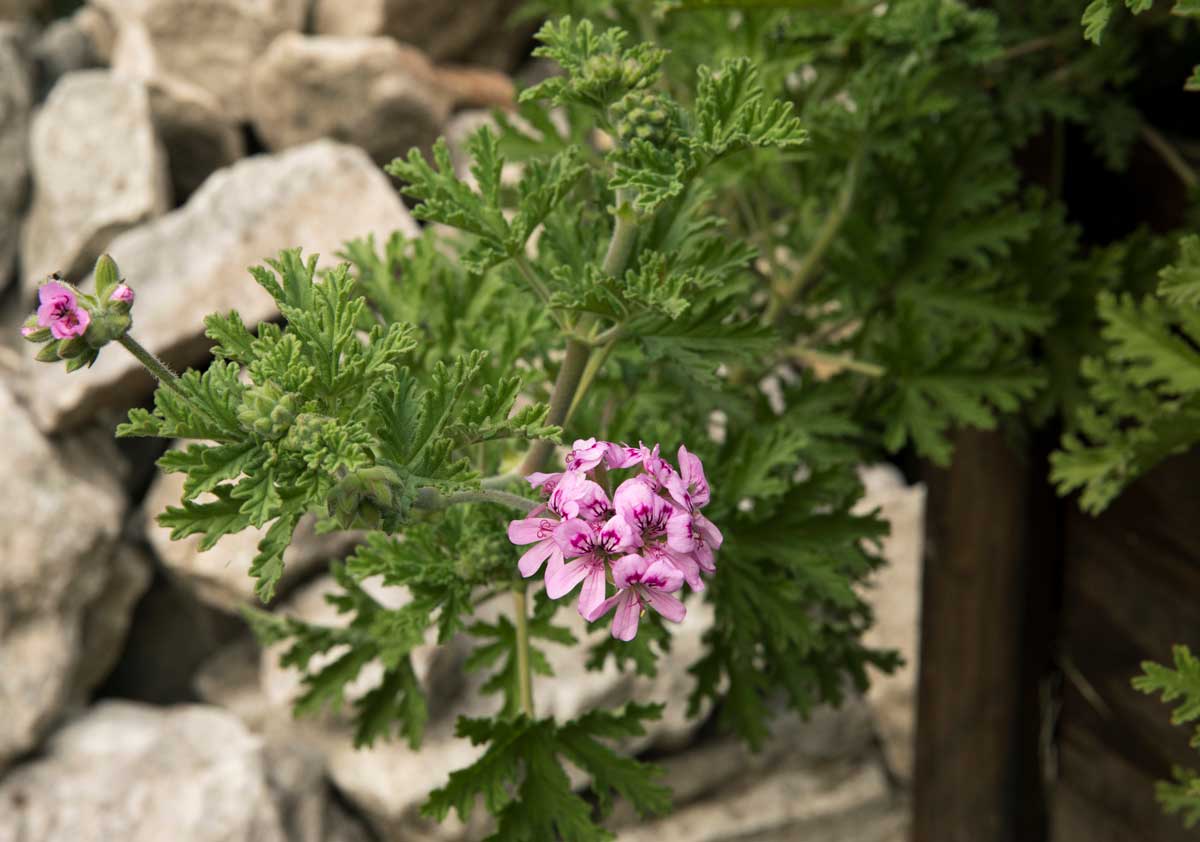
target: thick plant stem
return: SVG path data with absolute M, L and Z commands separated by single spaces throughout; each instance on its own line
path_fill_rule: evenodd
M 180 388 L 178 384 L 178 378 L 164 363 L 127 333 L 116 340 L 141 363 L 159 382 L 175 391 L 185 398 L 189 397 Z
M 514 615 L 516 634 L 518 688 L 521 710 L 531 720 L 535 714 L 533 703 L 532 678 L 530 659 L 527 601 L 525 587 L 523 583 L 518 590 L 513 590 Z
M 614 213 L 614 228 L 602 266 L 602 271 L 607 275 L 616 276 L 624 272 L 634 245 L 636 241 L 637 229 L 636 217 L 628 202 L 628 197 L 624 190 L 618 190 L 616 194 L 616 209 Z
M 566 418 L 590 355 L 590 348 L 585 344 L 576 340 L 568 340 L 565 355 L 555 382 L 551 396 L 547 423 L 553 425 L 562 425 Z M 552 442 L 543 439 L 534 443 L 530 448 L 519 470 L 520 475 L 527 475 L 540 469 L 552 449 Z

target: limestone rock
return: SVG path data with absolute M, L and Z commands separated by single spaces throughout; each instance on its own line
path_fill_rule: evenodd
M 464 60 L 507 69 L 527 53 L 533 24 L 513 25 L 510 18 L 521 4 L 521 0 L 461 0 L 449 7 L 426 0 L 316 0 L 313 14 L 314 30 L 321 35 L 388 35 L 400 41 L 419 46 L 436 61 Z
M 164 474 L 157 475 L 147 494 L 142 510 L 148 543 L 168 571 L 205 603 L 220 610 L 235 612 L 242 606 L 258 605 L 253 580 L 249 573 L 258 543 L 266 534 L 267 528 L 250 528 L 222 538 L 213 549 L 203 552 L 199 550 L 201 536 L 189 536 L 180 540 L 170 540 L 170 530 L 157 525 L 154 519 L 169 506 L 178 506 L 182 497 L 184 474 Z M 330 560 L 343 557 L 358 540 L 357 534 L 343 532 L 318 535 L 314 532 L 315 518 L 310 515 L 303 519 L 289 548 L 284 554 L 285 572 L 278 589 L 281 595 L 314 571 L 326 566 Z
M 102 702 L 53 737 L 46 756 L 16 769 L 0 785 L 0 842 L 159 842 L 168 838 L 196 842 L 320 842 L 325 839 L 359 840 L 329 802 L 318 758 L 294 751 L 281 754 L 270 751 L 233 716 L 217 709 L 198 705 L 162 709 L 131 703 Z
M 148 567 L 140 556 L 119 543 L 125 504 L 117 473 L 117 456 L 103 440 L 51 443 L 42 437 L 7 388 L 0 386 L 0 421 L 5 431 L 5 446 L 0 449 L 0 467 L 9 504 L 0 508 L 0 687 L 0 765 L 34 746 L 65 707 L 80 701 L 102 679 L 120 651 L 133 605 L 149 581 Z
M 453 102 L 438 84 L 436 72 L 421 51 L 382 37 L 306 37 L 295 33 L 279 36 L 255 67 L 250 88 L 250 109 L 256 130 L 271 149 L 283 149 L 324 137 L 359 145 L 378 163 L 385 163 L 414 147 L 429 148 L 449 115 Z
M 247 79 L 252 65 L 279 33 L 303 29 L 308 0 L 96 0 L 96 5 L 109 14 L 117 31 L 111 63 L 119 73 L 146 80 L 170 79 L 198 86 L 213 96 L 227 119 L 239 122 L 248 116 Z
M 47 5 L 47 0 L 0 0 L 0 22 L 7 21 L 23 22 L 31 19 Z
M 307 254 L 320 253 L 323 267 L 337 264 L 336 254 L 347 240 L 372 233 L 383 242 L 395 229 L 412 236 L 418 229 L 385 176 L 360 149 L 322 141 L 275 156 L 255 156 L 213 174 L 182 208 L 118 237 L 108 248 L 138 296 L 134 311 L 134 331 L 140 343 L 179 369 L 204 360 L 209 344 L 203 334 L 202 315 L 236 308 L 249 326 L 278 314 L 272 299 L 254 283 L 246 268 L 289 247 L 302 246 Z M 152 380 L 129 355 L 116 348 L 107 348 L 85 377 L 67 375 L 63 367 L 39 364 L 31 370 L 34 416 L 44 429 L 58 430 L 77 425 L 104 407 L 125 407 L 145 398 L 153 388 Z
M 148 83 L 148 90 L 154 124 L 167 153 L 170 178 L 176 203 L 181 204 L 215 171 L 230 165 L 245 156 L 246 146 L 240 126 L 225 116 L 214 96 L 200 87 L 164 77 Z
M 906 662 L 891 676 L 873 675 L 867 698 L 871 704 L 887 761 L 892 772 L 900 780 L 911 781 L 913 770 L 917 675 L 919 653 L 920 609 L 925 493 L 924 485 L 909 486 L 895 468 L 885 465 L 864 469 L 862 476 L 867 492 L 858 510 L 867 511 L 879 507 L 891 527 L 890 535 L 883 541 L 883 553 L 888 563 L 879 571 L 863 594 L 874 610 L 875 624 L 863 638 L 868 646 L 897 649 Z
M 155 133 L 145 86 L 135 81 L 118 79 L 106 70 L 91 70 L 71 73 L 61 79 L 35 117 L 29 141 L 33 168 L 33 202 L 22 233 L 22 264 L 26 294 L 31 294 L 42 277 L 57 270 L 74 279 L 83 275 L 115 235 L 168 210 L 170 195 L 165 156 Z
M 0 26 L 0 291 L 4 290 L 12 279 L 19 238 L 21 215 L 27 200 L 29 173 L 28 133 L 33 102 L 32 75 L 25 56 L 21 38 L 14 27 Z

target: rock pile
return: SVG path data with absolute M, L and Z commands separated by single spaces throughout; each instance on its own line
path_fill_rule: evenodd
M 419 229 L 378 164 L 448 133 L 453 141 L 488 117 L 477 109 L 510 104 L 517 62 L 528 58 L 530 29 L 506 26 L 517 0 L 107 0 L 90 0 L 72 15 L 41 27 L 53 5 L 39 0 L 0 0 L 0 415 L 5 506 L 0 507 L 0 842 L 85 842 L 96 840 L 331 842 L 479 839 L 483 826 L 428 826 L 416 813 L 425 796 L 479 751 L 452 733 L 456 716 L 489 713 L 496 700 L 479 695 L 480 676 L 464 673 L 467 640 L 415 652 L 418 675 L 431 699 L 429 735 L 419 755 L 397 741 L 357 752 L 342 718 L 292 719 L 298 679 L 250 637 L 237 612 L 254 600 L 247 571 L 259 535 L 251 530 L 201 554 L 194 539 L 172 542 L 153 516 L 180 496 L 178 476 L 150 478 L 154 447 L 112 443 L 111 429 L 124 410 L 147 400 L 153 384 L 123 353 L 104 354 L 86 377 L 31 362 L 15 333 L 41 276 L 56 270 L 83 284 L 94 257 L 109 250 L 138 288 L 138 339 L 176 367 L 203 364 L 209 354 L 200 316 L 236 307 L 249 325 L 278 317 L 245 268 L 297 244 L 329 265 L 349 238 L 417 234 Z M 628 751 L 651 751 L 669 770 L 680 811 L 651 825 L 619 811 L 612 821 L 623 840 L 841 839 L 870 842 L 901 839 L 903 814 L 887 781 L 907 775 L 913 686 L 910 670 L 837 711 L 823 711 L 806 723 L 783 716 L 765 753 L 753 756 L 735 741 L 711 736 L 684 713 L 692 662 L 712 616 L 699 603 L 674 636 L 673 655 L 654 679 L 582 668 L 574 652 L 547 647 L 556 678 L 536 680 L 540 711 L 561 719 L 633 699 L 667 701 L 665 718 Z M 894 523 L 888 554 L 897 563 L 873 591 L 882 642 L 913 649 L 922 495 L 884 468 L 866 474 L 873 500 Z M 332 586 L 327 563 L 346 554 L 359 535 L 316 536 L 303 524 L 272 610 L 324 623 L 344 622 L 323 599 Z M 398 606 L 407 594 L 379 587 L 377 599 Z M 367 692 L 380 675 L 367 669 L 354 692 Z M 481 618 L 508 610 L 485 602 Z M 881 737 L 889 775 L 875 749 Z

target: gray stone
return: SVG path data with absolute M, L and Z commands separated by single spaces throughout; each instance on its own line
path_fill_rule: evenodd
M 105 63 L 96 42 L 97 11 L 89 7 L 82 7 L 72 17 L 56 19 L 41 33 L 33 47 L 33 55 L 37 68 L 39 99 L 44 98 L 61 77 L 69 73 L 99 67 Z
M 902 781 L 911 781 L 913 772 L 917 671 L 919 654 L 920 609 L 925 493 L 924 485 L 908 485 L 895 467 L 884 465 L 865 468 L 861 473 L 867 492 L 859 507 L 861 513 L 878 507 L 892 530 L 882 544 L 887 563 L 862 592 L 874 610 L 875 624 L 864 636 L 864 642 L 871 647 L 897 649 L 906 662 L 892 676 L 873 674 L 867 697 L 872 708 L 886 759 L 893 774 Z
M 134 333 L 142 344 L 179 369 L 205 360 L 209 344 L 203 334 L 202 315 L 237 309 L 249 326 L 278 315 L 274 303 L 245 270 L 287 247 L 302 246 L 307 254 L 320 253 L 323 267 L 337 264 L 336 254 L 347 240 L 372 233 L 383 242 L 393 230 L 413 235 L 418 229 L 385 176 L 360 149 L 320 141 L 276 156 L 255 156 L 213 174 L 182 208 L 117 238 L 108 248 L 138 296 L 134 311 Z M 106 348 L 86 376 L 68 375 L 62 366 L 38 365 L 32 370 L 34 415 L 43 429 L 58 430 L 78 425 L 102 408 L 128 406 L 147 397 L 154 383 L 131 357 L 118 348 Z
M 96 0 L 95 4 L 110 15 L 117 32 L 111 61 L 114 70 L 143 80 L 172 80 L 198 86 L 212 95 L 227 119 L 239 122 L 248 116 L 247 79 L 252 65 L 279 33 L 303 29 L 308 4 L 307 0 Z
M 232 715 L 211 707 L 189 706 L 161 709 L 133 703 L 103 702 L 54 736 L 44 757 L 16 769 L 0 785 L 0 842 L 160 842 L 169 838 L 196 842 L 321 842 L 328 839 L 362 840 L 329 803 L 318 757 L 299 751 L 269 750 Z
M 18 246 L 21 215 L 27 201 L 29 174 L 28 134 L 33 102 L 32 77 L 20 35 L 14 27 L 0 25 L 0 291 L 4 290 L 12 280 Z
M 7 388 L 0 384 L 0 421 L 5 431 L 5 445 L 0 451 L 0 472 L 5 478 L 6 499 L 12 503 L 0 509 L 0 680 L 0 766 L 35 745 L 66 707 L 80 702 L 102 680 L 120 652 L 134 603 L 146 587 L 150 575 L 144 557 L 119 542 L 125 503 L 118 476 L 119 462 L 107 438 L 93 437 L 52 443 L 42 437 Z
M 450 113 L 453 103 L 437 82 L 437 75 L 423 53 L 387 38 L 307 37 L 295 33 L 280 36 L 255 66 L 250 87 L 251 112 L 256 130 L 271 149 L 285 149 L 326 136 L 364 148 L 376 162 L 385 163 L 415 147 L 430 148 Z
M 260 604 L 254 592 L 254 581 L 249 572 L 259 542 L 267 532 L 266 528 L 251 528 L 223 537 L 212 550 L 203 552 L 199 549 L 201 535 L 171 541 L 169 529 L 157 525 L 154 518 L 168 507 L 180 505 L 185 475 L 163 473 L 156 477 L 147 494 L 142 508 L 147 540 L 158 558 L 177 580 L 192 590 L 199 599 L 208 605 L 227 612 L 236 612 L 242 607 Z M 289 548 L 284 554 L 285 570 L 277 592 L 281 595 L 319 569 L 326 567 L 330 560 L 344 557 L 360 538 L 357 534 L 343 532 L 318 535 L 314 532 L 315 517 L 310 515 L 303 519 Z
M 117 78 L 108 71 L 92 70 L 68 74 L 58 83 L 34 119 L 29 143 L 33 168 L 33 202 L 23 230 L 21 252 L 26 294 L 31 294 L 41 278 L 57 270 L 74 279 L 83 275 L 111 240 L 121 232 L 162 214 L 169 207 L 170 195 L 165 156 L 154 129 L 145 87 L 139 82 Z
M 461 0 L 449 7 L 424 0 L 316 0 L 313 15 L 314 29 L 318 34 L 352 36 L 385 35 L 422 48 L 436 61 L 466 61 L 509 69 L 528 51 L 532 23 L 514 26 L 510 19 L 521 4 L 521 0 Z
M 176 202 L 181 204 L 214 172 L 234 163 L 246 154 L 246 144 L 240 126 L 222 113 L 216 99 L 202 88 L 167 78 L 155 80 L 148 85 L 152 115 L 156 129 L 167 152 L 171 184 Z

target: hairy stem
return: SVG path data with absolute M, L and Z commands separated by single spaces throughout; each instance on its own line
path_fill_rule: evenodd
M 614 228 L 601 269 L 606 275 L 615 276 L 619 275 L 624 271 L 636 240 L 638 228 L 634 212 L 630 206 L 628 194 L 623 190 L 618 190 L 615 197 Z
M 1195 170 L 1190 166 L 1177 149 L 1161 132 L 1149 125 L 1143 125 L 1141 129 L 1141 135 L 1146 142 L 1189 190 L 1195 189 L 1200 181 Z
M 143 365 L 158 381 L 182 394 L 178 386 L 178 378 L 167 365 L 134 339 L 130 334 L 126 333 L 116 340 Z
M 413 507 L 428 511 L 441 511 L 453 505 L 469 503 L 491 503 L 507 507 L 525 513 L 531 511 L 537 504 L 533 501 L 515 494 L 497 490 L 485 489 L 474 491 L 463 491 L 444 496 L 437 488 L 426 487 L 418 490 Z
M 567 342 L 566 353 L 558 373 L 551 396 L 547 423 L 553 425 L 562 425 L 565 421 L 573 400 L 582 375 L 590 356 L 590 349 L 585 343 L 572 339 Z M 532 444 L 518 472 L 523 476 L 534 472 L 541 468 L 553 446 L 549 440 L 542 439 Z
M 535 714 L 533 701 L 528 622 L 526 587 L 523 582 L 519 589 L 513 589 L 513 601 L 516 636 L 518 680 L 518 687 L 521 710 L 531 720 Z

